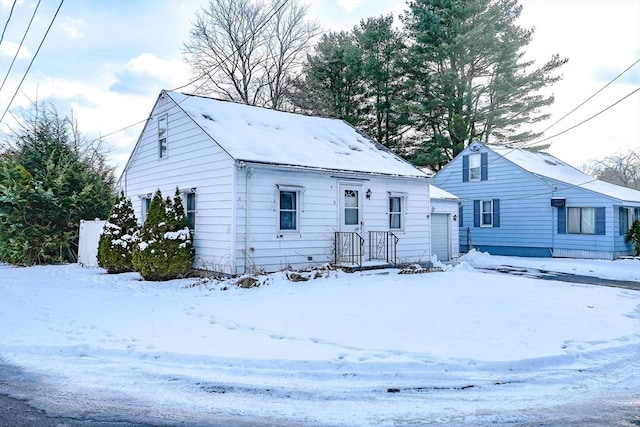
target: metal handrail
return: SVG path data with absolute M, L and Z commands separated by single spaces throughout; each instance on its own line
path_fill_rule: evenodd
M 335 254 L 335 264 L 348 263 L 357 264 L 361 269 L 363 264 L 364 240 L 357 232 L 335 232 L 335 246 L 334 250 Z
M 369 231 L 369 259 L 374 260 L 374 259 L 383 260 L 389 263 L 397 264 L 397 244 L 399 239 L 392 231 Z

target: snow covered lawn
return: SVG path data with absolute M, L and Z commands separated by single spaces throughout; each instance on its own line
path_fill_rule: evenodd
M 472 254 L 448 271 L 409 275 L 387 270 L 348 274 L 334 271 L 321 278 L 305 282 L 289 282 L 281 272 L 269 276 L 268 285 L 244 290 L 225 283 L 191 287 L 195 279 L 156 283 L 140 281 L 138 274 L 106 275 L 102 269 L 82 268 L 76 265 L 17 268 L 0 265 L 0 359 L 45 378 L 47 392 L 31 398 L 33 403 L 63 413 L 76 405 L 86 413 L 125 415 L 148 421 L 207 423 L 222 420 L 250 420 L 283 425 L 370 425 L 426 423 L 454 424 L 511 423 L 540 421 L 542 413 L 555 420 L 560 407 L 599 407 L 605 398 L 624 405 L 640 404 L 640 291 L 574 284 L 479 272 L 472 266 L 517 265 L 625 280 L 640 281 L 640 260 L 607 261 L 537 260 Z

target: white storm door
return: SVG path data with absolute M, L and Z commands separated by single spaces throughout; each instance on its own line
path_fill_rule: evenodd
M 339 188 L 340 210 L 340 232 L 357 232 L 362 233 L 362 185 L 344 184 L 340 184 Z

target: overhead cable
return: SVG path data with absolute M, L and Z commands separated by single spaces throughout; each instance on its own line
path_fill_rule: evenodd
M 17 0 L 14 0 L 8 17 L 1 35 L 0 36 L 0 43 L 1 45 L 5 33 L 12 16 L 13 11 L 15 6 L 17 2 Z
M 65 0 L 61 0 L 61 1 L 41 41 L 36 51 L 33 56 L 31 61 L 20 82 L 7 106 L 5 110 L 0 118 L 0 123 L 1 123 L 15 98 L 31 67 L 43 44 L 57 16 Z
M 17 58 L 22 47 L 24 41 L 30 29 L 32 23 L 35 17 L 37 11 L 40 4 L 41 0 L 39 0 L 35 8 L 27 27 L 20 43 L 13 58 L 9 67 L 6 75 L 0 87 L 0 92 L 4 86 L 4 85 Z M 4 36 L 4 31 L 3 34 Z

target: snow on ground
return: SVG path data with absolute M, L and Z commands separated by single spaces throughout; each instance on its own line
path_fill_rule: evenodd
M 525 266 L 626 280 L 639 280 L 640 260 L 602 261 L 502 258 L 473 252 L 443 272 L 400 274 L 394 269 L 349 274 L 334 270 L 308 282 L 290 282 L 282 272 L 269 275 L 264 286 L 242 290 L 227 282 L 193 286 L 195 278 L 159 283 L 141 281 L 136 273 L 105 275 L 104 270 L 73 265 L 15 268 L 0 264 L 0 359 L 41 378 L 40 395 L 28 396 L 32 403 L 58 413 L 80 412 L 96 416 L 122 416 L 157 423 L 303 425 L 399 425 L 416 424 L 459 425 L 557 423 L 573 407 L 580 418 L 590 411 L 594 417 L 614 406 L 636 411 L 640 402 L 640 291 L 577 284 L 479 272 L 473 266 Z

